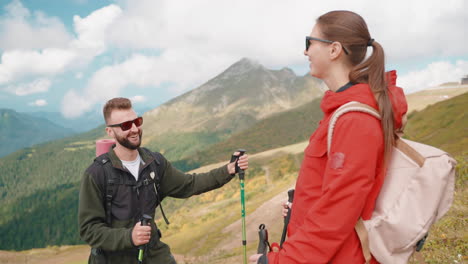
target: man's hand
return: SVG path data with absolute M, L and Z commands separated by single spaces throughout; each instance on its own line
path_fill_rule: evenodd
M 134 245 L 137 246 L 143 245 L 148 243 L 150 241 L 151 231 L 151 226 L 143 226 L 139 223 L 141 222 L 137 222 L 134 227 L 132 233 L 132 240 Z
M 249 155 L 245 154 L 238 158 L 238 164 L 241 169 L 244 170 L 248 169 L 248 156 Z M 233 162 L 228 164 L 228 170 L 229 174 L 235 174 L 235 165 L 236 161 Z M 235 152 L 234 155 L 236 156 L 240 154 L 239 152 Z

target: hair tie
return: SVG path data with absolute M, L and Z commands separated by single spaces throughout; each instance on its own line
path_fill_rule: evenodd
M 374 39 L 372 38 L 367 42 L 367 46 L 372 46 L 372 44 L 374 41 Z

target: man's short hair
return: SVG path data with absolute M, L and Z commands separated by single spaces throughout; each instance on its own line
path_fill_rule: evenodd
M 112 111 L 117 109 L 118 110 L 124 110 L 131 109 L 132 105 L 131 101 L 127 98 L 118 97 L 116 98 L 110 99 L 110 100 L 106 102 L 105 106 L 103 108 L 103 113 L 106 124 L 111 115 Z

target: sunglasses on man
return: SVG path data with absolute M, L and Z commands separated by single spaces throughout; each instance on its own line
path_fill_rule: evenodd
M 313 37 L 307 36 L 306 37 L 306 52 L 309 49 L 310 45 L 310 41 L 313 40 L 322 42 L 331 44 L 332 43 L 336 42 L 335 41 L 327 40 Z M 348 55 L 349 54 L 346 48 L 342 45 L 342 47 L 346 55 Z
M 123 122 L 118 124 L 108 125 L 106 126 L 109 127 L 119 127 L 123 130 L 121 131 L 126 131 L 132 128 L 132 125 L 135 124 L 137 128 L 143 124 L 143 118 L 141 117 L 137 117 L 136 119 L 128 121 Z

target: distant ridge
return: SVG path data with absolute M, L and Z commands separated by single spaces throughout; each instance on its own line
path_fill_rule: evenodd
M 16 112 L 16 111 L 9 109 L 0 109 L 0 157 L 4 156 L 20 149 L 51 140 L 58 139 L 73 134 L 73 131 L 55 124 L 46 119 Z
M 425 108 L 429 105 L 432 104 L 449 99 L 455 96 L 468 92 L 468 85 L 461 85 L 459 84 L 455 85 L 449 84 L 443 85 L 428 89 L 420 91 L 406 95 L 408 103 L 408 112 L 411 112 L 415 110 L 421 110 Z

